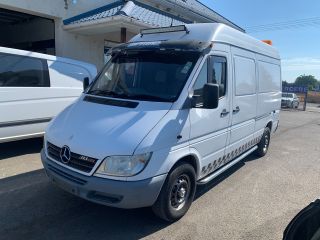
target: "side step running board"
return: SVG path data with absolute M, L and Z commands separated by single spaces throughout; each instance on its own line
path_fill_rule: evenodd
M 199 184 L 205 184 L 207 183 L 225 171 L 233 166 L 244 158 L 246 157 L 258 148 L 256 145 L 255 147 L 254 147 L 243 154 L 237 158 L 230 162 L 226 165 L 217 171 L 202 179 L 197 182 Z

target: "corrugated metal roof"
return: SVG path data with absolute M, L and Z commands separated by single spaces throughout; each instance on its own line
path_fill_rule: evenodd
M 74 17 L 74 19 L 68 19 L 71 21 L 65 20 L 64 23 L 65 25 L 74 24 L 91 21 L 96 20 L 103 18 L 111 17 L 112 16 L 117 15 L 117 14 L 122 7 L 123 6 L 117 6 L 110 9 L 106 10 L 105 10 L 101 12 L 94 14 L 91 15 L 86 17 L 80 17 L 78 18 Z
M 133 8 L 131 13 L 129 16 L 154 26 L 158 26 L 163 27 L 173 25 L 181 25 L 186 23 L 190 23 L 190 21 L 180 19 L 176 17 L 167 15 L 164 14 L 159 12 L 155 12 L 154 10 L 148 9 L 148 6 L 140 6 L 136 4 L 135 4 L 134 8 Z
M 90 11 L 73 17 L 68 19 L 64 20 L 64 25 L 68 25 L 82 23 L 97 20 L 114 16 L 119 15 L 124 15 L 130 17 L 148 24 L 152 26 L 163 27 L 173 25 L 179 25 L 187 23 L 190 23 L 190 21 L 186 20 L 151 7 L 147 5 L 137 2 L 129 1 L 127 2 L 120 0 L 100 8 L 96 9 Z
M 201 18 L 206 19 L 204 22 L 212 22 L 223 23 L 241 31 L 245 31 L 244 29 L 219 14 L 198 0 L 149 0 L 151 1 L 169 7 L 178 11 L 178 7 L 183 8 L 180 10 L 181 14 L 184 14 L 201 17 Z M 137 0 L 140 1 L 142 0 Z

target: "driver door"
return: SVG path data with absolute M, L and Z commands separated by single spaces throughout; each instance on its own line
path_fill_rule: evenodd
M 201 163 L 200 178 L 201 178 L 209 174 L 224 164 L 224 155 L 229 132 L 230 116 L 230 96 L 231 85 L 227 76 L 229 76 L 228 71 L 228 53 L 215 51 L 213 55 L 208 56 L 205 60 L 198 74 L 197 78 L 193 87 L 196 106 L 190 110 L 191 131 L 190 134 L 190 146 L 196 150 L 201 155 Z M 202 106 L 202 90 L 205 83 L 214 83 L 219 84 L 219 103 L 217 109 L 204 109 Z

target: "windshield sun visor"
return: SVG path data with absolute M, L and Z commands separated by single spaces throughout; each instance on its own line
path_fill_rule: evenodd
M 205 54 L 210 51 L 214 43 L 210 42 L 188 41 L 142 41 L 140 42 L 132 42 L 121 44 L 111 49 L 109 52 L 113 55 L 120 52 L 127 51 L 186 51 L 203 53 Z

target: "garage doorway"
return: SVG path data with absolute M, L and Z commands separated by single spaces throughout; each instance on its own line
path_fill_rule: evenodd
M 55 55 L 55 33 L 54 20 L 36 16 L 20 12 L 0 8 L 0 46 L 13 48 L 30 51 L 43 53 L 48 54 Z

